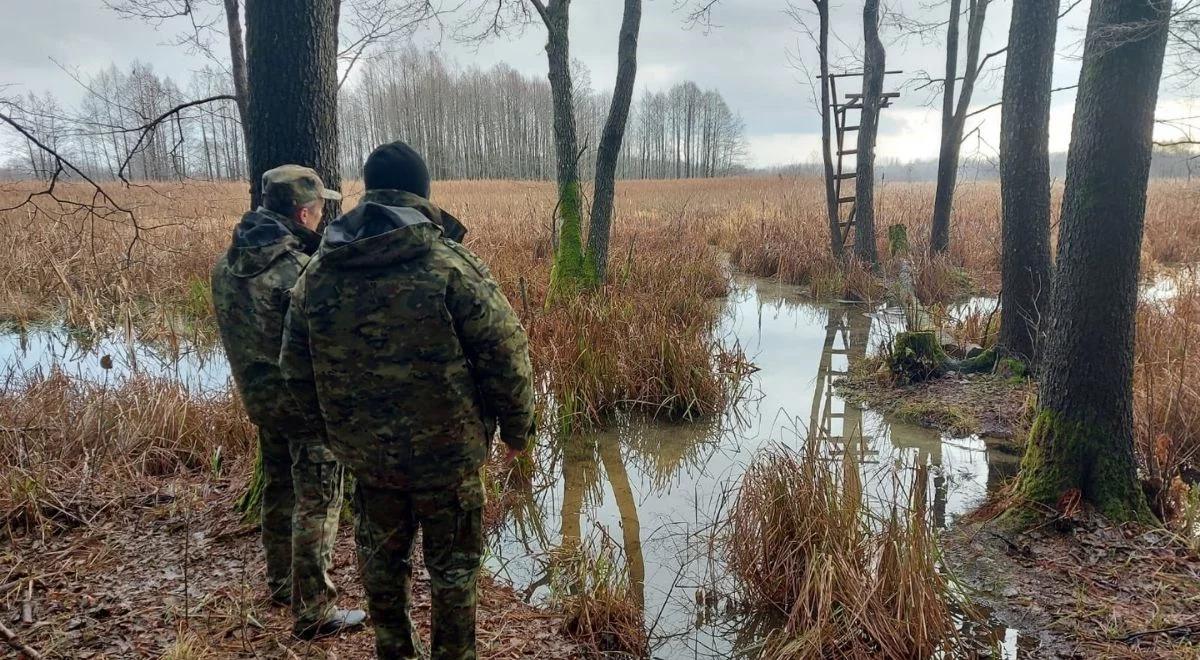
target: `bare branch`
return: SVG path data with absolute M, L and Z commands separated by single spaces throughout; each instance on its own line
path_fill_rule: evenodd
M 184 110 L 189 108 L 214 102 L 226 100 L 236 102 L 236 96 L 225 94 L 196 100 L 177 105 L 140 126 L 127 131 L 141 133 L 134 145 L 129 151 L 118 169 L 117 177 L 128 185 L 129 182 L 125 175 L 125 171 L 133 157 L 137 154 L 148 136 L 152 134 L 161 123 Z
M 93 217 L 99 217 L 108 220 L 113 213 L 102 213 L 99 209 L 101 204 L 107 205 L 117 213 L 124 214 L 130 219 L 134 234 L 126 249 L 126 264 L 132 263 L 132 252 L 144 230 L 139 224 L 133 211 L 125 208 L 110 195 L 107 190 L 57 150 L 41 141 L 38 137 L 7 114 L 0 112 L 0 120 L 7 124 L 23 136 L 32 144 L 53 158 L 55 163 L 55 172 L 50 176 L 46 189 L 30 193 L 23 202 L 15 206 L 0 210 L 0 212 L 11 211 L 31 203 L 38 197 L 46 196 L 63 205 L 85 210 Z M 56 195 L 56 187 L 61 175 L 69 170 L 92 187 L 93 192 L 91 204 L 85 204 L 61 198 Z

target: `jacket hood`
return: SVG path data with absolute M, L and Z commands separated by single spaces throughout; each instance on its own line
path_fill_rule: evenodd
M 411 206 L 389 206 L 365 200 L 349 212 L 335 219 L 327 226 L 319 251 L 320 258 L 325 265 L 336 264 L 352 267 L 368 267 L 392 264 L 412 260 L 429 252 L 432 244 L 443 232 L 429 217 Z
M 268 269 L 275 260 L 295 250 L 312 255 L 320 244 L 320 235 L 287 217 L 260 206 L 257 210 L 245 214 L 234 230 L 228 260 L 231 272 L 237 277 L 247 278 L 256 276 Z
M 468 231 L 466 227 L 453 215 L 437 206 L 425 198 L 407 191 L 387 189 L 373 189 L 365 192 L 362 203 L 373 202 L 387 206 L 400 207 L 407 207 L 415 209 L 428 218 L 435 224 L 441 227 L 446 238 L 462 243 Z

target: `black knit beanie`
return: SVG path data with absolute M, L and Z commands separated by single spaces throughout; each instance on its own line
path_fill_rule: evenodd
M 404 142 L 396 141 L 378 147 L 368 156 L 363 171 L 365 188 L 369 190 L 386 189 L 402 190 L 428 199 L 430 192 L 430 176 L 426 165 L 421 155 Z

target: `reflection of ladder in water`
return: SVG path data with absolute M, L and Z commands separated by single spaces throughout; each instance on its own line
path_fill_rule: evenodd
M 826 439 L 843 447 L 831 449 L 834 455 L 843 454 L 849 441 L 856 440 L 860 443 L 859 452 L 863 462 L 876 464 L 878 451 L 871 449 L 862 426 L 862 410 L 844 402 L 842 412 L 834 412 L 832 405 L 836 397 L 834 381 L 848 375 L 851 347 L 860 342 L 865 346 L 868 336 L 856 337 L 845 314 L 835 309 L 830 309 L 826 329 L 826 335 L 819 363 L 810 420 L 810 438 Z M 834 356 L 844 356 L 846 365 L 842 368 L 833 368 Z M 840 432 L 835 435 L 833 431 L 834 420 L 841 422 Z M 847 314 L 858 314 L 857 310 L 850 310 Z
M 855 189 L 852 183 L 847 195 L 842 194 L 843 182 L 857 178 L 857 141 L 852 148 L 847 148 L 845 138 L 847 133 L 857 132 L 862 124 L 848 125 L 847 116 L 849 112 L 863 109 L 862 93 L 846 93 L 844 102 L 839 102 L 837 94 L 837 78 L 864 77 L 862 72 L 832 74 L 826 79 L 829 89 L 829 96 L 836 134 L 836 164 L 834 178 L 834 184 L 840 243 L 844 246 L 855 223 L 856 207 Z M 885 108 L 891 106 L 891 100 L 900 96 L 899 92 L 884 92 L 882 96 L 880 108 Z M 885 71 L 884 75 L 899 74 L 903 71 Z M 854 156 L 851 163 L 846 161 L 845 156 Z M 843 212 L 843 206 L 848 206 L 847 211 Z

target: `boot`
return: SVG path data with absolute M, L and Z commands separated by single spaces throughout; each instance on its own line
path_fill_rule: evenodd
M 308 625 L 302 629 L 293 630 L 296 636 L 306 640 L 312 640 L 336 635 L 344 631 L 362 627 L 367 617 L 366 612 L 361 609 L 345 609 L 337 608 L 327 618 L 317 623 Z

